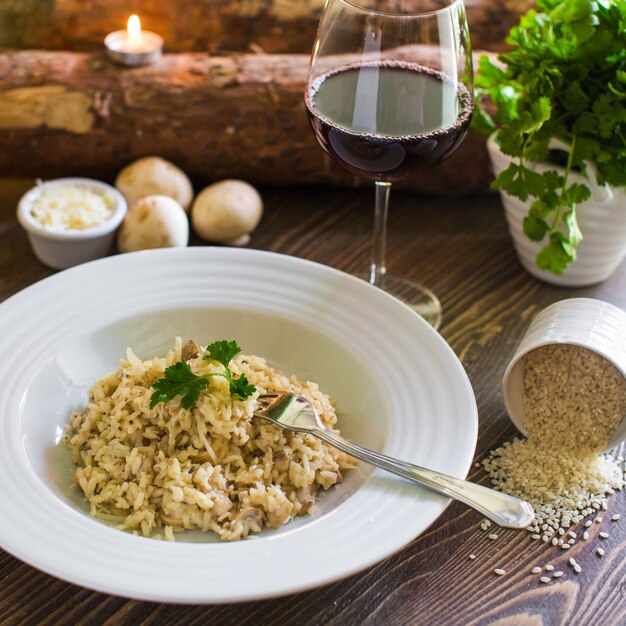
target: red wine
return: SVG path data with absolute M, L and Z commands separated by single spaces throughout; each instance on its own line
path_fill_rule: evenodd
M 397 61 L 384 61 L 379 63 L 358 64 L 341 67 L 319 77 L 311 83 L 305 96 L 307 110 L 312 127 L 322 148 L 342 166 L 362 177 L 376 181 L 397 181 L 410 176 L 413 172 L 429 168 L 448 157 L 463 139 L 470 123 L 473 110 L 473 101 L 466 87 L 438 72 L 416 64 Z

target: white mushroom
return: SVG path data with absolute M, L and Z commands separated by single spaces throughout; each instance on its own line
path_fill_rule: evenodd
M 178 202 L 168 197 L 161 195 L 152 195 L 141 199 L 133 206 L 127 214 L 118 235 L 118 247 L 121 252 L 127 252 L 146 249 L 170 247 L 183 247 L 187 245 L 189 234 L 189 226 L 186 214 Z
M 248 244 L 250 238 L 250 234 L 257 226 L 262 216 L 263 210 L 263 203 L 259 194 L 253 186 L 241 180 L 225 180 L 206 187 L 196 198 L 191 211 L 192 223 L 197 234 L 205 240 L 239 246 Z
M 137 160 L 127 166 L 120 171 L 115 182 L 115 186 L 125 197 L 129 206 L 133 205 L 145 196 L 154 195 L 164 195 L 175 199 L 187 213 L 193 199 L 193 189 L 190 181 L 184 172 L 172 163 L 159 157 L 145 157 Z

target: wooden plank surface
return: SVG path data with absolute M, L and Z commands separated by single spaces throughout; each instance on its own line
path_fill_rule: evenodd
M 50 577 L 0 551 L 0 624 L 165 624 L 308 625 L 403 624 L 479 625 L 626 624 L 626 495 L 621 492 L 612 497 L 605 519 L 621 511 L 621 522 L 604 521 L 611 537 L 601 542 L 606 554 L 602 559 L 594 553 L 601 540 L 582 541 L 566 552 L 532 540 L 526 531 L 500 531 L 494 542 L 479 527 L 481 516 L 455 503 L 419 538 L 373 568 L 327 586 L 304 593 L 271 600 L 225 606 L 186 606 L 139 602 L 89 591 Z M 478 403 L 480 426 L 476 460 L 516 434 L 504 411 L 500 383 L 505 366 L 533 314 L 554 301 L 575 296 L 597 297 L 626 308 L 626 263 L 603 285 L 582 289 L 561 289 L 535 281 L 519 266 L 512 248 L 498 197 L 490 193 L 459 197 L 434 197 L 405 192 L 392 194 L 388 249 L 390 271 L 423 281 L 440 296 L 444 309 L 443 336 L 461 358 L 471 380 Z M 368 261 L 373 197 L 368 190 L 296 189 L 262 189 L 267 214 L 253 237 L 251 247 L 294 255 L 353 272 L 364 271 Z M 26 237 L 14 219 L 15 197 L 27 183 L 16 183 L 0 192 L 0 300 L 52 273 L 33 258 Z M 545 586 L 529 570 L 549 562 L 566 574 Z M 472 468 L 469 479 L 487 484 L 483 470 Z M 572 555 L 583 567 L 577 576 L 567 562 Z M 495 567 L 503 567 L 508 573 L 501 578 L 492 574 Z

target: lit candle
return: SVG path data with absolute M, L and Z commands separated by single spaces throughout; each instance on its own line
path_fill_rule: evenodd
M 104 41 L 109 57 L 116 62 L 128 66 L 137 66 L 150 64 L 156 62 L 161 56 L 163 45 L 163 39 L 156 33 L 142 30 L 138 15 L 131 15 L 128 21 L 127 30 L 118 30 L 107 35 Z

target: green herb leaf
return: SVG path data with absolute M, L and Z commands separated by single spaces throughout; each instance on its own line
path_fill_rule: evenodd
M 229 382 L 229 391 L 231 396 L 240 400 L 245 400 L 255 392 L 256 388 L 254 385 L 250 384 L 245 374 L 242 374 L 237 378 L 232 377 Z
M 528 168 L 521 164 L 511 163 L 508 168 L 499 175 L 492 184 L 493 188 L 502 190 L 513 196 L 517 197 L 525 201 L 530 196 L 537 196 L 541 195 L 546 186 L 545 180 L 543 175 Z
M 550 99 L 544 96 L 539 98 L 537 101 L 531 103 L 529 110 L 520 115 L 520 121 L 519 123 L 523 125 L 523 132 L 527 134 L 534 133 L 540 130 L 544 123 L 550 119 L 551 111 Z
M 502 171 L 496 178 L 492 184 L 492 188 L 500 190 L 508 189 L 517 177 L 519 166 L 515 163 L 511 163 L 508 168 Z
M 473 119 L 473 125 L 474 129 L 483 134 L 489 134 L 495 130 L 496 130 L 496 124 L 491 116 L 483 109 L 479 109 L 475 111 L 475 116 Z
M 558 275 L 562 274 L 566 268 L 575 258 L 575 254 L 572 247 L 565 245 L 562 236 L 558 237 L 559 233 L 554 233 L 548 245 L 543 248 L 538 254 L 536 258 L 536 262 L 538 267 Z
M 204 360 L 213 360 L 219 362 L 227 369 L 231 360 L 241 352 L 241 349 L 236 341 L 232 341 L 220 340 L 222 341 L 217 341 L 207 346 L 206 353 L 203 357 Z
M 217 373 L 211 375 L 222 376 L 227 379 L 229 386 L 229 392 L 232 397 L 241 400 L 245 400 L 256 391 L 256 387 L 250 384 L 245 375 L 241 374 L 238 378 L 234 378 L 229 368 L 229 364 L 232 359 L 241 352 L 241 349 L 235 341 L 225 341 L 223 340 L 214 342 L 207 347 L 206 353 L 203 357 L 204 360 L 212 361 L 216 361 L 223 365 L 225 370 L 223 374 Z
M 564 190 L 562 198 L 565 205 L 573 207 L 588 200 L 591 196 L 591 192 L 587 186 L 579 183 L 575 183 Z
M 577 115 L 588 109 L 589 105 L 589 99 L 582 89 L 579 81 L 572 81 L 565 89 L 566 97 L 564 101 L 564 107 L 567 112 Z
M 523 223 L 523 229 L 525 234 L 531 239 L 535 241 L 541 241 L 549 230 L 549 226 L 547 222 L 537 214 L 533 214 L 531 213 L 524 218 Z
M 150 401 L 150 408 L 154 408 L 158 404 L 162 402 L 168 402 L 178 395 L 182 395 L 181 404 L 184 408 L 190 409 L 194 406 L 198 399 L 201 391 L 207 387 L 209 383 L 207 378 L 194 374 L 189 365 L 186 361 L 181 360 L 168 367 L 165 371 L 163 377 L 155 382 L 152 386 L 153 392 Z

